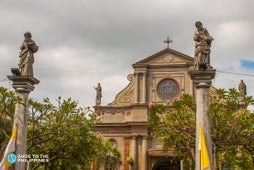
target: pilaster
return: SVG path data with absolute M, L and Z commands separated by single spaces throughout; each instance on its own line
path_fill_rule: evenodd
M 142 149 L 141 153 L 142 151 L 141 155 L 142 153 L 141 158 L 141 163 L 142 167 L 141 170 L 147 170 L 147 156 L 148 144 L 148 140 L 147 142 L 148 138 L 149 137 L 143 136 L 142 141 Z
M 131 145 L 131 150 L 130 152 L 131 154 L 132 159 L 133 157 L 134 163 L 132 166 L 131 170 L 138 170 L 138 166 L 137 151 L 137 136 L 132 136 Z
M 142 103 L 146 103 L 147 101 L 147 96 L 146 98 L 147 94 L 147 74 L 145 73 L 142 74 L 143 78 L 142 76 L 143 80 L 142 78 L 143 82 L 142 89 Z
M 134 74 L 135 78 L 135 88 L 136 92 L 135 93 L 134 102 L 135 104 L 139 103 L 139 96 L 140 90 L 139 92 L 140 87 L 139 89 L 139 82 L 140 84 L 139 79 L 139 73 L 136 73 Z

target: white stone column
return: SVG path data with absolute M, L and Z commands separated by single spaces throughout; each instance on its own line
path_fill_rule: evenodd
M 210 69 L 208 70 L 193 70 L 189 72 L 190 76 L 194 83 L 196 90 L 196 146 L 195 144 L 196 148 L 195 154 L 196 152 L 195 168 L 196 170 L 200 170 L 200 160 L 199 139 L 200 139 L 199 130 L 200 126 L 202 126 L 203 131 L 206 143 L 206 145 L 210 162 L 210 166 L 212 170 L 213 166 L 212 147 L 211 129 L 210 124 L 209 105 L 210 105 L 209 100 L 209 90 L 211 82 L 211 81 L 215 76 L 215 71 L 214 69 Z
M 11 75 L 13 76 L 7 76 L 9 80 L 13 80 L 13 87 L 15 90 L 17 94 L 21 99 L 21 103 L 15 104 L 14 122 L 13 124 L 17 126 L 18 130 L 17 132 L 16 143 L 16 155 L 19 156 L 25 156 L 26 154 L 27 134 L 27 123 L 28 103 L 29 94 L 34 88 L 34 84 L 38 84 L 40 80 L 35 79 L 34 77 L 22 76 L 17 76 Z M 14 166 L 16 170 L 25 170 L 25 165 L 26 163 L 22 161 L 17 161 Z
M 200 156 L 199 143 L 200 137 L 199 130 L 200 126 L 202 127 L 206 143 L 208 153 L 210 161 L 211 166 L 213 162 L 212 159 L 212 140 L 211 136 L 210 117 L 208 112 L 209 106 L 209 89 L 210 85 L 205 83 L 199 83 L 196 87 L 196 92 L 197 96 L 196 97 L 197 106 L 196 115 L 196 170 L 200 170 Z
M 22 93 L 18 93 L 18 96 L 22 99 L 21 103 L 17 104 L 16 103 L 15 110 L 14 122 L 17 127 L 18 127 L 16 145 L 16 155 L 25 155 L 26 153 L 27 135 L 27 113 L 28 107 L 27 109 L 28 103 L 28 93 L 24 93 L 24 92 Z M 23 162 L 19 162 L 18 160 L 15 165 L 15 170 L 24 170 L 25 168 L 25 163 Z

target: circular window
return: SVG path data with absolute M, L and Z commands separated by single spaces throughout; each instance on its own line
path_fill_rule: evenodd
M 160 98 L 165 99 L 163 100 L 168 100 L 173 98 L 178 95 L 179 90 L 179 86 L 178 86 L 177 82 L 171 79 L 165 79 L 161 81 L 160 81 L 157 87 L 157 92 Z

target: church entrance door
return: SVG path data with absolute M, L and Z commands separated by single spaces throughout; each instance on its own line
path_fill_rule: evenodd
M 153 167 L 152 170 L 180 170 L 180 162 L 176 160 L 169 160 L 161 159 L 163 160 L 158 160 Z

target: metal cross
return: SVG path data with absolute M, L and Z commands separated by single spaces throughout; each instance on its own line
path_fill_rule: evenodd
M 169 48 L 169 44 L 173 42 L 168 36 L 166 39 L 167 40 L 165 40 L 162 42 L 167 43 L 167 48 Z

